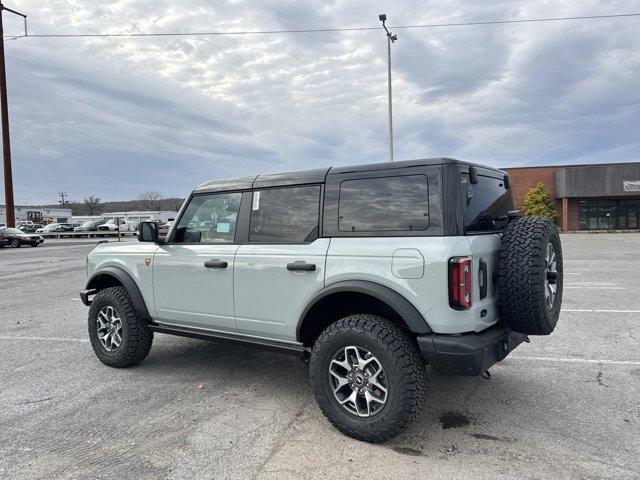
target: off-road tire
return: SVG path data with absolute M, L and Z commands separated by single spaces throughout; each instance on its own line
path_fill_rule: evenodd
M 143 360 L 148 354 L 151 348 L 153 340 L 153 332 L 147 327 L 147 322 L 138 316 L 125 288 L 119 286 L 106 288 L 97 293 L 90 306 L 88 318 L 88 329 L 91 344 L 95 354 L 102 363 L 115 368 L 124 368 L 132 366 Z M 99 311 L 106 306 L 112 306 L 119 315 L 122 321 L 122 341 L 120 347 L 113 351 L 106 350 L 98 338 L 97 331 L 97 319 Z
M 540 217 L 522 217 L 510 222 L 502 235 L 502 243 L 499 255 L 497 278 L 498 304 L 501 316 L 512 330 L 529 335 L 548 335 L 553 331 L 557 323 L 562 302 L 563 272 L 562 253 L 559 235 L 556 227 L 550 220 Z M 545 301 L 546 249 L 550 242 L 555 250 L 557 275 L 556 284 L 556 297 L 553 307 L 549 307 Z
M 421 355 L 415 342 L 403 328 L 381 317 L 365 314 L 356 314 L 344 318 L 332 324 L 323 331 L 313 346 L 309 366 L 311 383 L 317 402 L 326 418 L 341 432 L 356 439 L 374 443 L 387 441 L 402 431 L 418 414 L 425 400 L 427 381 L 425 361 Z M 385 405 L 379 412 L 370 417 L 362 418 L 345 410 L 338 402 L 334 396 L 330 380 L 329 365 L 335 353 L 347 345 L 356 345 L 364 348 L 371 352 L 380 360 L 388 380 L 388 397 Z

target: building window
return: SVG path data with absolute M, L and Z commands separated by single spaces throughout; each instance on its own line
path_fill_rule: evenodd
M 609 199 L 585 200 L 579 202 L 579 220 L 580 230 L 611 230 L 640 229 L 640 199 L 629 199 L 613 200 Z

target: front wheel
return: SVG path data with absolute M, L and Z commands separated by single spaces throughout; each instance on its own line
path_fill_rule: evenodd
M 153 333 L 148 327 L 146 322 L 138 316 L 127 292 L 123 287 L 118 286 L 104 289 L 98 292 L 90 306 L 88 320 L 88 328 L 91 345 L 98 359 L 108 366 L 123 368 L 137 364 L 147 356 L 152 345 Z
M 322 333 L 313 346 L 310 361 L 310 379 L 317 401 L 323 413 L 336 428 L 348 436 L 370 442 L 382 442 L 390 439 L 402 431 L 419 412 L 425 399 L 427 382 L 425 363 L 415 343 L 405 330 L 391 322 L 374 315 L 357 314 L 342 319 L 331 325 Z

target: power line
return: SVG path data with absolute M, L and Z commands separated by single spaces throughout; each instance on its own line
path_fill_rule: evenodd
M 342 32 L 377 30 L 381 27 L 340 27 L 313 29 L 256 30 L 252 31 L 219 31 L 185 32 L 133 33 L 64 33 L 32 34 L 17 36 L 7 36 L 7 38 L 15 39 L 28 37 L 33 38 L 123 38 L 146 37 L 175 37 L 198 36 L 223 36 L 285 34 Z M 640 13 L 626 13 L 624 14 L 598 15 L 540 18 L 508 20 L 498 20 L 467 22 L 435 23 L 429 24 L 408 25 L 390 26 L 394 29 L 415 29 L 453 27 L 511 24 L 534 23 L 565 21 L 572 21 L 625 18 L 632 17 L 639 17 Z

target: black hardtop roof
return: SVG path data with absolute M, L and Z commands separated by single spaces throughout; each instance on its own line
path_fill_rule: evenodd
M 247 190 L 253 188 L 264 188 L 282 186 L 323 183 L 328 175 L 358 172 L 388 170 L 433 165 L 452 164 L 471 165 L 502 173 L 502 171 L 495 168 L 470 162 L 449 158 L 440 157 L 392 162 L 385 162 L 338 167 L 333 167 L 273 174 L 261 174 L 233 179 L 215 180 L 204 183 L 194 189 L 194 193 L 199 193 L 238 190 Z

